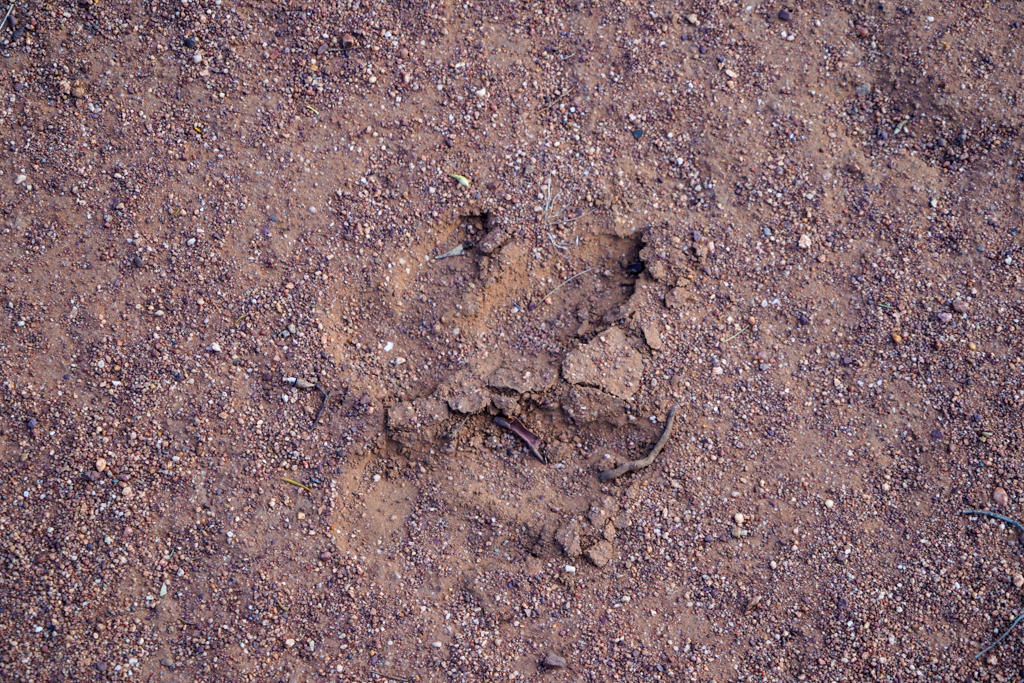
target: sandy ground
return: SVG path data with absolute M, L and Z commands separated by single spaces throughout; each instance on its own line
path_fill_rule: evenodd
M 83 0 L 55 3 L 16 3 L 0 34 L 0 481 L 0 678 L 6 681 L 1018 681 L 1024 628 L 975 659 L 1021 612 L 1021 547 L 1013 525 L 963 509 L 1021 517 L 1022 473 L 1021 33 L 1018 3 L 739 2 L 309 3 Z M 598 475 L 647 454 L 678 405 L 668 444 L 650 466 L 603 483 Z M 539 459 L 496 417 L 537 436 Z

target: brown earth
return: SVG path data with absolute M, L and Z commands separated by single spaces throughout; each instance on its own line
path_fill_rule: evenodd
M 1021 611 L 1021 548 L 1012 526 L 961 509 L 1021 513 L 1022 364 L 1021 35 L 1018 3 L 755 2 L 342 3 L 88 0 L 52 4 L 29 0 L 0 31 L 0 305 L 0 563 L 0 678 L 7 681 L 661 681 L 1008 681 L 1020 678 L 1023 630 L 974 659 Z M 647 454 L 677 403 L 676 430 L 652 466 L 603 485 L 598 473 Z M 494 416 L 517 417 L 542 440 L 540 462 Z

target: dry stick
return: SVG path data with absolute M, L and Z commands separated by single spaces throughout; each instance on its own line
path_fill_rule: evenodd
M 318 411 L 312 424 L 311 429 L 315 429 L 327 405 L 334 393 L 333 391 L 325 393 L 317 385 L 318 388 L 324 396 L 323 401 Z
M 1 30 L 5 24 L 6 26 L 6 23 L 13 9 L 14 5 L 14 3 L 12 3 L 9 7 L 5 16 L 2 22 L 0 22 L 0 28 Z
M 411 679 L 407 678 L 403 678 L 377 672 L 371 671 L 369 673 L 374 676 L 381 677 L 389 680 L 396 681 L 402 683 L 408 683 Z
M 297 481 L 287 478 L 282 477 L 281 480 L 287 483 L 304 489 L 309 492 L 313 492 L 311 488 Z
M 595 269 L 597 267 L 591 267 L 571 277 L 556 287 L 543 297 L 542 297 L 541 301 L 545 300 L 552 295 L 562 287 L 578 277 L 590 271 Z
M 978 515 L 991 517 L 1010 524 L 1015 527 L 1024 534 L 1024 525 L 1015 520 L 997 513 L 983 510 L 978 510 L 968 509 L 960 511 L 962 515 Z M 976 655 L 976 659 L 980 659 L 985 654 L 995 647 L 1011 633 L 1014 629 L 1024 618 L 1024 613 L 1020 613 L 1007 630 L 987 647 Z
M 544 464 L 548 464 L 547 460 L 539 451 L 537 447 L 540 442 L 539 438 L 525 427 L 521 421 L 516 418 L 512 418 L 509 420 L 499 417 L 495 417 L 492 422 L 499 426 L 510 430 L 518 436 L 522 440 L 533 455 Z
M 1024 524 L 1005 516 L 993 512 L 982 510 L 962 510 L 960 514 L 963 515 L 977 515 L 988 516 L 1002 521 L 1011 524 L 1024 534 Z
M 976 655 L 976 659 L 980 659 L 985 654 L 995 647 L 1010 634 L 1013 630 L 1024 618 L 1024 612 L 1015 619 L 1007 630 L 987 647 Z
M 573 218 L 556 221 L 551 222 L 547 224 L 547 227 L 552 227 L 557 226 L 566 225 L 582 218 L 593 213 L 596 210 L 592 210 L 585 212 L 580 215 Z
M 652 464 L 655 458 L 665 446 L 670 436 L 674 423 L 675 416 L 679 406 L 677 405 L 672 407 L 669 413 L 664 431 L 661 437 L 647 457 L 642 459 L 628 462 L 613 470 L 604 472 L 600 476 L 600 481 L 604 482 L 612 480 L 629 472 L 644 468 Z
M 722 343 L 726 343 L 734 339 L 739 336 L 748 329 L 746 326 L 738 332 L 731 336 L 726 339 L 723 340 Z
M 564 251 L 568 251 L 568 247 L 563 245 L 559 245 L 551 233 L 548 233 L 549 238 L 553 245 L 557 248 Z

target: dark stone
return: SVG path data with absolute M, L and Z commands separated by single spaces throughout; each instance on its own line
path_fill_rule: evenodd
M 789 21 L 792 17 L 791 13 L 786 9 L 781 9 L 778 14 L 779 20 L 784 21 Z
M 133 257 L 132 262 L 135 268 L 141 268 L 143 265 L 143 260 L 137 255 Z
M 639 275 L 645 269 L 645 265 L 642 261 L 638 261 L 631 264 L 625 268 L 626 274 L 633 276 Z
M 197 41 L 191 37 L 187 37 L 184 41 L 184 46 L 189 49 L 194 49 L 197 45 Z
M 36 419 L 34 418 L 29 418 L 27 422 L 27 425 L 29 429 L 34 429 L 37 427 L 38 423 Z
M 644 132 L 642 129 L 635 129 L 632 134 L 634 138 L 634 139 L 639 140 L 643 136 Z

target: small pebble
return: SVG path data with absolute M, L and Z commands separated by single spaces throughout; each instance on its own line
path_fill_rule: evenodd
M 939 321 L 945 324 L 950 322 L 952 319 L 952 315 L 948 312 L 944 311 L 939 313 L 937 317 L 938 317 Z
M 634 138 L 634 139 L 639 140 L 643 135 L 644 131 L 641 129 L 635 129 L 632 134 Z
M 197 46 L 197 41 L 191 37 L 187 37 L 184 41 L 184 46 L 189 49 L 193 49 Z
M 835 504 L 835 502 L 830 499 L 826 499 L 825 504 L 826 508 L 830 509 L 834 508 Z
M 1013 577 L 1013 584 L 1018 588 L 1024 587 L 1024 575 L 1020 574 L 1021 573 L 1016 573 Z
M 806 234 L 800 236 L 798 243 L 798 248 L 806 250 L 811 247 L 812 243 L 810 236 Z
M 1006 490 L 1002 487 L 997 487 L 992 494 L 993 501 L 1001 508 L 1006 508 L 1009 504 L 1009 498 Z
M 105 471 L 107 467 L 107 461 L 103 458 L 98 458 L 95 464 L 96 471 L 101 472 Z
M 894 344 L 899 345 L 903 342 L 903 339 L 901 335 L 897 333 L 892 333 L 891 338 Z
M 34 429 L 37 427 L 38 423 L 36 419 L 34 418 L 29 418 L 27 422 L 27 425 L 29 429 Z
M 566 659 L 561 656 L 554 653 L 550 653 L 543 659 L 543 666 L 552 669 L 558 669 L 565 668 L 567 664 Z
M 286 638 L 285 645 L 286 647 L 290 648 L 294 646 L 295 644 L 295 640 L 291 638 L 287 639 Z
M 792 17 L 791 13 L 786 9 L 781 9 L 778 14 L 779 20 L 784 21 L 789 21 Z
M 737 525 L 743 525 L 746 519 L 744 514 L 740 513 L 736 513 L 734 516 L 734 520 Z
M 952 307 L 954 311 L 960 314 L 966 314 L 969 309 L 967 302 L 958 299 L 952 302 Z

